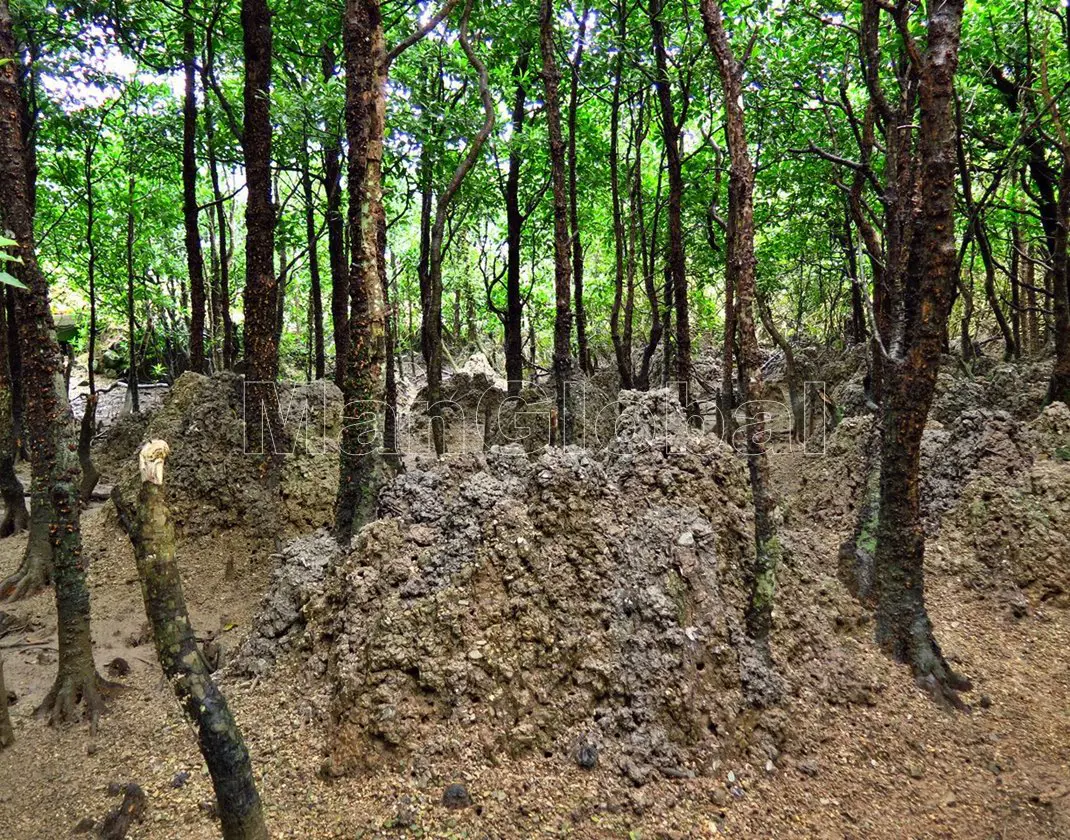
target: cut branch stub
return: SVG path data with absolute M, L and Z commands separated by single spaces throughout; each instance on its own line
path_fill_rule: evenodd
M 170 449 L 166 441 L 157 439 L 150 441 L 143 446 L 139 454 L 139 467 L 142 481 L 162 486 L 165 461 L 170 453 Z

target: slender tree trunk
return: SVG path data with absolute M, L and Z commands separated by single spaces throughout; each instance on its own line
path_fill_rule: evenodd
M 13 745 L 15 741 L 14 733 L 11 723 L 8 706 L 8 698 L 3 669 L 3 662 L 0 658 L 0 751 Z
M 196 139 L 197 119 L 194 21 L 192 15 L 192 0 L 183 0 L 183 65 L 185 80 L 183 111 L 183 153 L 182 157 L 183 211 L 187 265 L 191 292 L 190 351 L 190 368 L 199 374 L 206 371 L 204 345 L 205 299 L 204 262 L 198 222 Z
M 206 98 L 204 120 L 206 144 L 213 198 L 213 204 L 218 231 L 219 263 L 219 303 L 222 326 L 222 364 L 225 369 L 233 369 L 236 354 L 234 329 L 231 317 L 230 280 L 229 272 L 231 252 L 228 243 L 230 227 L 226 212 L 219 174 L 219 166 L 216 149 L 216 138 L 212 113 L 208 107 Z M 204 82 L 203 89 L 207 90 L 208 85 Z
M 428 295 L 425 300 L 423 326 L 425 338 L 425 359 L 427 366 L 427 401 L 435 452 L 441 456 L 445 451 L 445 433 L 441 399 L 442 369 L 442 266 L 445 228 L 451 203 L 463 181 L 478 159 L 482 147 L 494 126 L 495 112 L 490 93 L 487 71 L 468 41 L 467 30 L 471 4 L 469 0 L 461 19 L 459 34 L 459 40 L 469 63 L 476 70 L 484 114 L 484 123 L 468 145 L 465 155 L 455 170 L 448 185 L 439 197 L 431 231 L 428 285 Z
M 128 180 L 128 194 L 126 235 L 127 317 L 129 357 L 128 362 L 128 388 L 131 398 L 131 407 L 134 414 L 140 413 L 140 402 L 135 334 L 135 299 L 134 294 L 135 272 L 134 258 L 135 230 L 134 198 L 135 192 L 135 180 L 132 174 Z
M 794 357 L 794 352 L 791 344 L 777 327 L 767 302 L 758 297 L 756 302 L 762 323 L 771 338 L 784 354 L 785 360 L 785 376 L 788 386 L 792 424 L 791 439 L 798 442 L 804 441 L 806 428 L 803 400 L 803 386 Z
M 176 553 L 174 529 L 165 499 L 164 461 L 169 451 L 166 443 L 158 440 L 147 443 L 139 455 L 142 481 L 136 512 L 127 510 L 116 493 L 115 499 L 122 523 L 133 544 L 146 614 L 152 627 L 157 655 L 167 681 L 171 684 L 188 720 L 196 728 L 199 746 L 214 787 L 224 840 L 267 840 L 268 834 L 247 748 L 228 704 L 216 685 L 196 639 L 185 602 Z
M 570 91 L 568 107 L 568 162 L 569 184 L 569 213 L 571 240 L 573 283 L 575 291 L 575 318 L 577 338 L 578 361 L 581 371 L 589 376 L 592 372 L 586 327 L 586 318 L 583 289 L 584 257 L 579 224 L 577 164 L 577 126 L 579 102 L 579 80 L 585 42 L 588 19 L 588 12 L 585 8 L 580 19 L 575 49 L 575 57 L 570 66 Z
M 553 200 L 556 309 L 555 313 L 553 363 L 556 392 L 556 440 L 562 447 L 571 442 L 572 412 L 568 391 L 573 369 L 570 342 L 572 319 L 571 304 L 571 270 L 569 250 L 569 208 L 566 178 L 565 143 L 562 136 L 559 98 L 560 72 L 556 64 L 553 0 L 541 0 L 540 31 L 540 45 L 545 108 L 548 126 Z
M 383 452 L 394 469 L 400 469 L 400 463 L 398 445 L 398 413 L 397 368 L 394 352 L 395 346 L 396 314 L 392 307 L 385 256 L 387 245 L 387 225 L 385 215 L 380 217 L 377 238 L 379 256 L 378 268 L 387 320 L 385 334 L 385 395 L 386 401 L 384 423 Z
M 660 211 L 662 174 L 664 170 L 664 151 L 659 165 L 657 184 L 654 197 L 654 210 L 651 221 L 649 235 L 647 231 L 641 173 L 641 161 L 637 152 L 635 179 L 633 190 L 633 203 L 637 213 L 644 289 L 649 309 L 651 322 L 649 336 L 643 351 L 639 372 L 636 382 L 638 389 L 645 391 L 650 388 L 650 367 L 655 352 L 662 338 L 664 330 L 655 278 L 656 266 L 656 251 Z M 637 142 L 637 149 L 641 147 L 641 142 Z
M 530 46 L 524 45 L 511 74 L 516 88 L 511 113 L 513 140 L 509 155 L 505 194 L 507 232 L 506 305 L 504 353 L 509 396 L 518 396 L 523 386 L 523 302 L 520 283 L 522 255 L 521 249 L 524 220 L 520 205 L 520 175 L 523 156 L 518 146 L 523 134 L 526 114 L 526 78 L 530 57 Z
M 1013 224 L 1011 231 L 1012 243 L 1011 247 L 1009 276 L 1011 292 L 1011 322 L 1014 357 L 1020 359 L 1022 351 L 1022 313 L 1020 289 L 1020 262 L 1019 253 L 1017 249 L 1020 244 L 1021 235 L 1018 224 Z
M 3 208 L 4 222 L 16 241 L 28 290 L 16 296 L 16 314 L 21 345 L 24 349 L 23 368 L 27 396 L 26 413 L 27 430 L 37 474 L 46 476 L 50 502 L 55 586 L 58 617 L 58 675 L 40 710 L 58 724 L 73 719 L 82 703 L 94 723 L 102 705 L 92 654 L 89 600 L 82 546 L 78 491 L 81 475 L 72 440 L 72 420 L 66 397 L 56 386 L 62 374 L 62 357 L 56 341 L 47 283 L 36 260 L 30 192 L 26 175 L 12 23 L 7 0 L 0 0 L 0 191 L 5 196 Z
M 348 281 L 347 262 L 344 240 L 344 221 L 342 212 L 341 153 L 341 139 L 336 130 L 328 126 L 327 141 L 324 150 L 324 173 L 329 257 L 332 285 L 331 305 L 335 351 L 335 382 L 341 389 L 349 345 L 348 310 Z M 329 46 L 325 44 L 322 50 L 322 69 L 324 81 L 329 82 L 336 74 L 335 57 Z
M 276 210 L 272 196 L 272 129 L 270 119 L 270 94 L 272 59 L 271 11 L 266 0 L 241 0 L 241 16 L 245 62 L 243 147 L 247 190 L 246 219 L 246 280 L 244 294 L 244 339 L 246 390 L 246 441 L 251 451 L 272 454 L 284 438 L 275 387 L 278 371 L 278 306 L 279 288 L 274 269 Z
M 672 279 L 676 325 L 675 334 L 675 375 L 680 403 L 691 419 L 698 417 L 698 405 L 690 398 L 691 358 L 691 347 L 682 208 L 684 185 L 682 169 L 681 131 L 683 120 L 677 120 L 668 75 L 668 57 L 665 45 L 664 24 L 660 17 L 666 0 L 651 0 L 650 15 L 657 72 L 655 86 L 661 112 L 662 132 L 666 155 L 669 185 L 668 204 L 668 224 L 669 240 L 668 263 Z M 685 103 L 689 92 L 684 91 Z
M 86 204 L 86 240 L 88 255 L 87 280 L 90 314 L 88 345 L 88 380 L 89 392 L 80 426 L 77 448 L 77 453 L 82 472 L 81 498 L 87 501 L 100 476 L 91 462 L 91 444 L 95 429 L 95 418 L 98 399 L 95 386 L 97 318 L 96 271 L 98 257 L 94 233 L 95 229 L 95 201 L 94 160 L 97 137 L 86 146 L 84 166 L 87 199 Z M 68 374 L 65 387 L 69 391 L 69 378 Z M 99 131 L 103 133 L 103 123 Z
M 325 377 L 325 360 L 324 337 L 323 308 L 318 255 L 318 239 L 315 228 L 314 198 L 310 168 L 311 162 L 308 147 L 307 133 L 303 139 L 303 155 L 302 184 L 305 201 L 305 217 L 308 248 L 310 281 L 311 315 L 313 322 L 315 368 L 315 379 L 320 380 Z
M 746 618 L 748 634 L 758 646 L 767 664 L 771 666 L 769 639 L 772 626 L 776 568 L 780 558 L 780 549 L 773 518 L 775 504 L 770 485 L 768 459 L 765 447 L 766 419 L 760 405 L 763 395 L 763 379 L 753 311 L 756 303 L 753 204 L 754 172 L 747 145 L 743 107 L 742 68 L 733 54 L 717 0 L 702 0 L 701 9 L 708 41 L 716 60 L 722 83 L 726 113 L 726 135 L 730 158 L 729 228 L 727 272 L 736 288 L 738 312 L 737 329 L 740 348 L 739 369 L 746 401 L 746 453 L 755 513 L 755 561 L 747 576 L 750 595 Z M 752 699 L 767 702 L 773 698 L 757 694 L 757 685 L 751 687 Z
M 612 204 L 615 264 L 614 298 L 611 313 L 611 336 L 614 348 L 621 389 L 631 389 L 633 385 L 633 364 L 631 356 L 631 336 L 628 328 L 622 336 L 620 328 L 621 311 L 625 301 L 625 286 L 627 253 L 620 185 L 620 173 L 619 149 L 621 92 L 623 65 L 623 47 L 626 37 L 626 15 L 622 4 L 617 6 L 618 22 L 618 51 L 614 60 L 613 85 L 610 119 L 610 181 Z

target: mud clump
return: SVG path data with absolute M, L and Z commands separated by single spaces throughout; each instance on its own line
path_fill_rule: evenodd
M 225 528 L 243 528 L 253 535 L 292 535 L 330 524 L 337 485 L 338 465 L 337 443 L 340 436 L 342 396 L 334 384 L 326 382 L 278 385 L 280 408 L 288 437 L 287 452 L 273 457 L 248 451 L 245 440 L 243 379 L 227 372 L 210 377 L 186 372 L 177 381 L 162 405 L 151 417 L 144 431 L 144 439 L 165 439 L 172 450 L 168 463 L 168 500 L 175 523 L 186 536 L 206 535 Z M 131 457 L 119 470 L 119 483 L 126 498 L 136 498 L 138 483 L 136 458 Z
M 599 767 L 615 769 L 639 785 L 660 774 L 674 778 L 706 772 L 711 759 L 737 746 L 732 733 L 744 708 L 738 650 L 745 601 L 740 572 L 752 550 L 747 483 L 742 465 L 720 441 L 696 436 L 671 450 L 625 434 L 623 443 L 600 460 L 584 449 L 551 450 L 533 461 L 517 446 L 440 461 L 420 460 L 381 493 L 381 518 L 360 531 L 314 612 L 312 668 L 332 685 L 330 772 L 367 772 L 383 765 L 456 767 L 459 761 L 492 762 L 536 754 L 575 767 L 577 754 L 597 754 Z M 627 406 L 618 425 L 628 424 Z

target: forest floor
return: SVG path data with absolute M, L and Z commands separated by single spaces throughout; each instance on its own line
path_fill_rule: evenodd
M 790 723 L 814 749 L 763 767 L 727 762 L 714 774 L 689 780 L 658 781 L 637 789 L 613 772 L 585 773 L 558 758 L 510 763 L 423 788 L 410 776 L 386 773 L 370 778 L 327 779 L 318 772 L 324 757 L 326 687 L 312 686 L 297 657 L 284 661 L 265 681 L 224 680 L 223 687 L 247 738 L 273 837 L 317 838 L 400 837 L 485 838 L 563 837 L 628 838 L 774 837 L 779 838 L 1067 838 L 1070 830 L 1070 613 L 1042 607 L 1019 619 L 951 578 L 932 575 L 929 588 L 931 615 L 945 651 L 975 682 L 970 715 L 941 710 L 875 647 L 869 625 L 846 633 L 842 643 L 876 692 L 839 704 L 794 704 Z M 31 715 L 55 676 L 55 609 L 51 591 L 3 609 L 26 626 L 0 638 L 8 686 L 19 695 L 11 708 L 17 742 L 0 756 L 0 833 L 15 840 L 49 840 L 67 835 L 85 817 L 99 820 L 120 801 L 108 786 L 134 780 L 149 795 L 146 819 L 131 829 L 129 838 L 200 840 L 218 836 L 210 784 L 193 735 L 161 674 L 151 643 L 144 643 L 145 618 L 132 553 L 107 506 L 93 505 L 83 518 L 90 571 L 96 660 L 101 674 L 116 656 L 131 664 L 94 736 L 86 724 L 56 731 Z M 271 550 L 234 531 L 182 543 L 180 557 L 188 606 L 197 630 L 232 650 L 249 627 L 271 571 Z M 839 536 L 794 523 L 791 539 L 817 561 L 835 565 Z M 475 801 L 472 808 L 454 812 L 440 806 L 443 785 L 463 780 Z M 0 541 L 0 575 L 15 570 L 26 540 L 20 536 Z M 797 464 L 789 457 L 775 460 L 780 491 L 790 506 Z M 787 574 L 782 588 L 802 585 Z M 229 580 L 224 573 L 228 559 L 235 563 Z

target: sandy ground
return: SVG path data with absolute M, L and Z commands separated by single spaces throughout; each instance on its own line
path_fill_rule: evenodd
M 780 756 L 771 767 L 727 762 L 708 777 L 632 787 L 611 771 L 587 773 L 559 758 L 533 760 L 462 773 L 435 764 L 429 777 L 388 772 L 371 779 L 323 779 L 325 686 L 311 684 L 298 659 L 283 663 L 267 681 L 222 683 L 247 738 L 273 837 L 314 838 L 422 837 L 461 838 L 744 838 L 1068 838 L 1070 828 L 1070 615 L 1041 607 L 1022 619 L 950 579 L 933 579 L 930 588 L 931 613 L 946 652 L 975 682 L 971 715 L 941 711 L 875 648 L 867 625 L 843 632 L 842 644 L 876 690 L 841 705 L 795 699 L 790 719 L 806 754 Z M 94 737 L 85 724 L 56 731 L 31 715 L 51 684 L 55 668 L 55 617 L 51 591 L 4 609 L 26 626 L 0 638 L 8 686 L 19 698 L 11 708 L 17 743 L 0 757 L 0 835 L 17 840 L 64 838 L 83 817 L 99 820 L 120 802 L 108 785 L 135 780 L 148 794 L 146 821 L 130 830 L 129 838 L 200 840 L 220 836 L 209 812 L 213 793 L 193 735 L 161 673 L 151 644 L 136 644 L 146 624 L 131 550 L 105 507 L 97 505 L 84 518 L 93 602 L 93 628 L 98 668 L 121 656 L 133 667 L 113 697 Z M 233 648 L 247 629 L 270 571 L 270 553 L 234 532 L 182 545 L 180 553 L 188 602 L 198 634 L 216 636 L 224 648 Z M 475 805 L 461 812 L 440 806 L 443 787 L 456 780 L 466 783 Z M 25 538 L 0 541 L 0 574 L 16 568 Z M 835 568 L 834 543 L 828 534 L 811 548 Z M 803 586 L 790 571 L 781 586 Z M 237 572 L 230 580 L 223 573 L 230 558 Z

